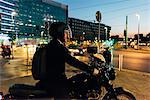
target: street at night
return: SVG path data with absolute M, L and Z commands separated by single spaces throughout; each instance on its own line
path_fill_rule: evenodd
M 0 100 L 26 99 L 39 98 L 39 97 L 43 99 L 49 97 L 53 99 L 72 99 L 117 100 L 150 100 L 150 23 L 150 7 L 149 9 L 150 0 L 74 0 L 0 0 Z
M 14 59 L 5 59 L 1 58 L 0 61 L 3 62 L 1 68 L 0 66 L 1 73 L 0 71 L 1 78 L 1 82 L 0 82 L 2 86 L 1 87 L 4 93 L 7 93 L 7 88 L 8 90 L 9 85 L 16 83 L 23 83 L 30 84 L 34 85 L 36 81 L 31 77 L 31 66 L 27 66 L 27 61 L 26 63 L 27 56 L 28 55 L 23 51 L 27 49 L 23 47 L 19 47 L 15 52 L 16 56 L 15 54 Z M 117 78 L 114 82 L 115 86 L 123 86 L 127 89 L 131 91 L 138 97 L 142 98 L 149 95 L 149 89 L 145 90 L 144 90 L 136 84 L 131 86 L 131 85 L 127 85 L 129 81 L 132 84 L 136 83 L 137 81 L 139 85 L 140 84 L 142 84 L 138 82 L 142 82 L 143 81 L 144 84 L 148 84 L 145 86 L 148 86 L 149 80 L 147 80 L 149 77 L 149 75 L 136 72 L 131 72 L 130 71 L 130 70 L 134 70 L 134 71 L 138 68 L 135 67 L 138 66 L 138 64 L 135 64 L 136 66 L 131 66 L 127 68 L 131 69 L 128 71 L 130 72 L 126 71 L 123 70 L 119 72 L 118 70 L 117 73 Z M 127 51 L 118 50 L 113 52 L 114 55 L 115 55 L 122 54 L 127 55 L 136 54 L 136 58 L 141 59 L 141 56 L 146 55 L 148 58 L 149 53 L 143 53 Z M 72 67 L 67 64 L 66 71 L 67 78 L 68 77 L 70 77 L 78 73 L 78 72 L 81 73 L 77 69 Z M 85 56 L 76 56 L 76 58 L 86 63 L 88 63 L 88 58 Z M 133 61 L 131 60 L 135 60 L 133 56 L 127 56 L 129 60 L 127 61 L 132 61 L 127 65 L 131 65 Z M 146 67 L 144 68 L 149 68 L 149 64 L 144 60 L 142 60 Z M 139 78 L 143 78 L 145 79 L 141 81 L 136 80 L 137 76 L 138 75 L 141 77 Z M 140 66 L 138 71 L 141 72 L 141 71 L 145 71 L 148 73 L 147 71 L 142 69 L 142 66 Z M 118 60 L 114 57 L 114 64 L 118 62 Z M 138 88 L 138 91 L 143 91 L 143 93 L 139 92 L 137 92 L 137 90 Z M 145 59 L 148 61 L 149 61 L 149 58 Z M 124 81 L 127 80 L 128 80 L 128 82 Z M 24 52 L 24 55 L 22 55 L 23 53 Z M 127 78 L 130 77 L 130 79 Z M 134 86 L 135 87 L 137 88 L 135 89 Z M 114 66 L 117 67 L 119 66 Z M 19 80 L 21 79 L 22 81 Z M 32 52 L 34 52 L 33 50 Z M 31 54 L 30 56 L 32 56 Z M 128 72 L 128 76 L 127 74 Z M 147 96 L 146 98 L 148 98 Z M 127 76 L 124 76 L 125 75 Z M 136 79 L 133 79 L 134 78 Z M 27 80 L 29 81 L 26 81 Z
M 18 47 L 16 51 L 15 52 L 15 58 L 13 59 L 3 59 L 1 56 L 0 58 L 1 64 L 0 71 L 1 80 L 7 80 L 9 79 L 18 77 L 31 75 L 31 65 L 33 53 L 35 52 L 35 48 L 34 48 L 31 46 L 28 52 L 29 52 L 29 58 L 27 56 L 27 51 L 26 47 Z M 122 54 L 123 56 L 123 69 L 127 69 L 135 71 L 144 72 L 149 73 L 150 71 L 150 53 L 148 51 L 145 53 L 141 53 L 133 51 L 135 50 L 130 51 L 124 50 L 113 50 L 113 65 L 117 68 L 119 67 L 118 62 L 119 64 L 119 54 Z M 87 63 L 88 61 L 88 57 L 86 56 L 76 56 L 79 60 L 84 62 Z M 27 58 L 28 58 L 28 62 L 27 63 Z

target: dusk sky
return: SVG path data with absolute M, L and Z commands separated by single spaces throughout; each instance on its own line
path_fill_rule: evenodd
M 131 37 L 138 32 L 138 18 L 136 15 L 136 13 L 140 15 L 140 33 L 146 34 L 150 33 L 150 0 L 53 0 L 68 5 L 69 18 L 70 17 L 76 18 L 88 21 L 92 21 L 96 20 L 95 17 L 95 15 L 96 11 L 100 11 L 102 15 L 102 18 L 101 23 L 111 26 L 111 34 L 119 35 L 122 36 L 123 34 L 123 32 L 126 26 L 126 16 L 128 16 L 128 36 Z

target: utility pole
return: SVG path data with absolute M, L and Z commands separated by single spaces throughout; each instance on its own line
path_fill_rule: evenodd
M 99 23 L 99 32 L 98 37 L 99 43 L 101 41 L 100 38 L 100 20 Z
M 126 28 L 125 41 L 125 47 L 127 50 L 128 42 L 127 32 L 128 28 L 128 16 L 126 16 Z
M 140 27 L 140 15 L 138 14 L 135 15 L 138 17 L 138 34 L 137 45 L 137 49 L 139 49 L 139 39 Z
M 100 36 L 100 27 L 101 15 L 100 11 L 97 11 L 96 14 L 96 19 L 99 23 L 99 28 L 98 39 L 97 48 L 97 52 L 100 53 L 100 41 L 101 43 Z
M 99 23 L 99 28 L 98 39 L 100 42 L 100 25 L 101 19 L 101 15 L 100 11 L 97 11 L 96 14 L 96 19 Z

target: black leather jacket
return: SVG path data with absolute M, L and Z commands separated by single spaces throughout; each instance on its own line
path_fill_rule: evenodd
M 88 65 L 80 61 L 74 57 L 71 56 L 67 48 L 61 44 L 59 40 L 55 39 L 53 39 L 53 41 L 52 39 L 48 45 L 47 60 L 48 63 L 47 68 L 47 79 L 53 80 L 57 79 L 55 80 L 60 80 L 66 78 L 65 71 L 65 62 L 72 66 L 73 66 L 80 69 L 81 70 L 85 71 L 89 73 L 92 73 L 93 71 Z

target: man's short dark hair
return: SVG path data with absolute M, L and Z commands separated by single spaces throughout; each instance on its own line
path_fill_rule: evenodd
M 54 38 L 63 38 L 64 36 L 64 31 L 66 27 L 66 24 L 63 22 L 55 22 L 51 24 L 49 30 L 49 35 L 53 37 Z

